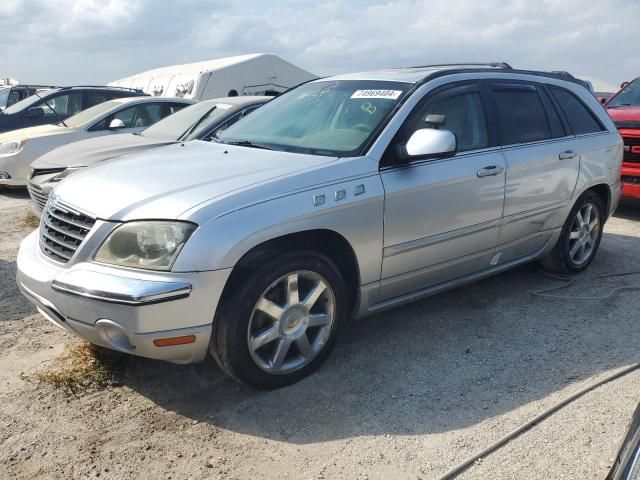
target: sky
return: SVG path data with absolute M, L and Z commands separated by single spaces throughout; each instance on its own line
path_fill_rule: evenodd
M 565 70 L 593 82 L 597 90 L 615 91 L 621 82 L 640 75 L 640 27 L 640 0 L 401 0 L 395 1 L 330 0 L 0 0 L 0 78 L 11 77 L 23 82 L 64 85 L 79 84 L 102 84 L 156 67 L 251 53 L 273 53 L 319 76 L 372 69 L 437 63 L 506 61 L 517 68 L 544 70 Z

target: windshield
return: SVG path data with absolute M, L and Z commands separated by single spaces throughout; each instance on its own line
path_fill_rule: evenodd
M 0 89 L 0 110 L 5 108 L 7 104 L 11 90 L 11 87 L 6 87 L 8 88 L 4 88 Z
M 185 108 L 165 118 L 144 130 L 140 134 L 145 137 L 174 140 L 187 140 L 198 139 L 200 135 L 209 127 L 213 120 L 220 117 L 233 107 L 229 104 L 220 103 L 209 101 L 204 101 Z
M 219 134 L 219 141 L 226 143 L 237 143 L 249 146 L 260 146 L 275 150 L 290 151 L 329 156 L 355 156 L 368 139 L 373 136 L 378 128 L 412 85 L 398 82 L 349 80 L 345 81 L 323 81 L 304 84 L 276 98 Z
M 108 111 L 123 104 L 117 101 L 108 101 L 96 105 L 80 112 L 70 117 L 63 122 L 69 127 L 78 127 L 86 123 L 96 119 Z
M 11 114 L 18 113 L 29 108 L 41 99 L 36 96 L 37 95 L 32 95 L 12 105 L 4 110 L 4 113 Z M 45 96 L 41 95 L 43 98 L 47 98 Z
M 640 106 L 640 78 L 630 83 L 617 94 L 607 103 L 606 107 L 633 106 Z

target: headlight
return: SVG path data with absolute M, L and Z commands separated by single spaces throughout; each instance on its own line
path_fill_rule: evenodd
M 182 248 L 197 226 L 193 223 L 173 221 L 136 221 L 122 224 L 114 230 L 100 247 L 95 257 L 95 261 L 113 265 L 145 269 L 169 271 Z
M 70 167 L 68 168 L 67 168 L 63 171 L 55 176 L 49 179 L 49 182 L 59 182 L 63 179 L 65 178 L 72 173 L 84 167 Z
M 23 148 L 27 140 L 14 140 L 0 143 L 0 156 L 14 155 L 20 152 Z

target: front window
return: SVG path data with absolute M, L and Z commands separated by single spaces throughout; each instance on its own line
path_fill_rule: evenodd
M 346 81 L 322 81 L 305 84 L 278 97 L 218 135 L 220 142 L 328 156 L 351 156 L 358 155 L 363 146 L 377 131 L 392 110 L 404 96 L 411 85 L 399 82 L 350 80 Z
M 222 103 L 214 103 L 210 101 L 205 101 L 190 106 L 179 111 L 174 114 L 167 117 L 141 132 L 141 136 L 152 138 L 174 140 L 187 140 L 198 139 L 204 130 L 206 130 L 214 120 L 227 112 L 233 105 Z
M 7 114 L 12 114 L 19 113 L 23 111 L 35 106 L 35 104 L 41 101 L 41 98 L 36 95 L 32 95 L 6 108 L 4 111 Z M 48 97 L 41 97 L 46 98 Z
M 640 106 L 640 78 L 631 82 L 612 98 L 606 105 L 606 108 L 628 106 Z
M 114 101 L 107 101 L 91 107 L 76 114 L 65 120 L 65 124 L 70 127 L 78 127 L 91 121 L 121 104 L 120 102 Z

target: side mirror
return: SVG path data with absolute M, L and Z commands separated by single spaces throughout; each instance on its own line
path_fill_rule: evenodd
M 446 156 L 455 153 L 457 148 L 457 142 L 455 134 L 448 130 L 442 130 L 429 128 L 421 129 L 414 132 L 409 139 L 405 147 L 406 153 L 409 158 L 414 157 L 425 157 L 423 156 L 437 157 Z
M 40 118 L 45 116 L 44 108 L 40 107 L 31 107 L 27 112 L 25 116 L 28 118 Z
M 625 88 L 629 83 L 628 81 L 624 81 L 626 82 L 622 82 L 620 86 L 621 89 Z
M 601 104 L 604 105 L 608 102 L 607 101 L 606 97 L 601 97 L 598 99 Z
M 121 129 L 126 127 L 125 123 L 120 119 L 118 119 L 116 118 L 111 121 L 108 128 L 111 129 Z

